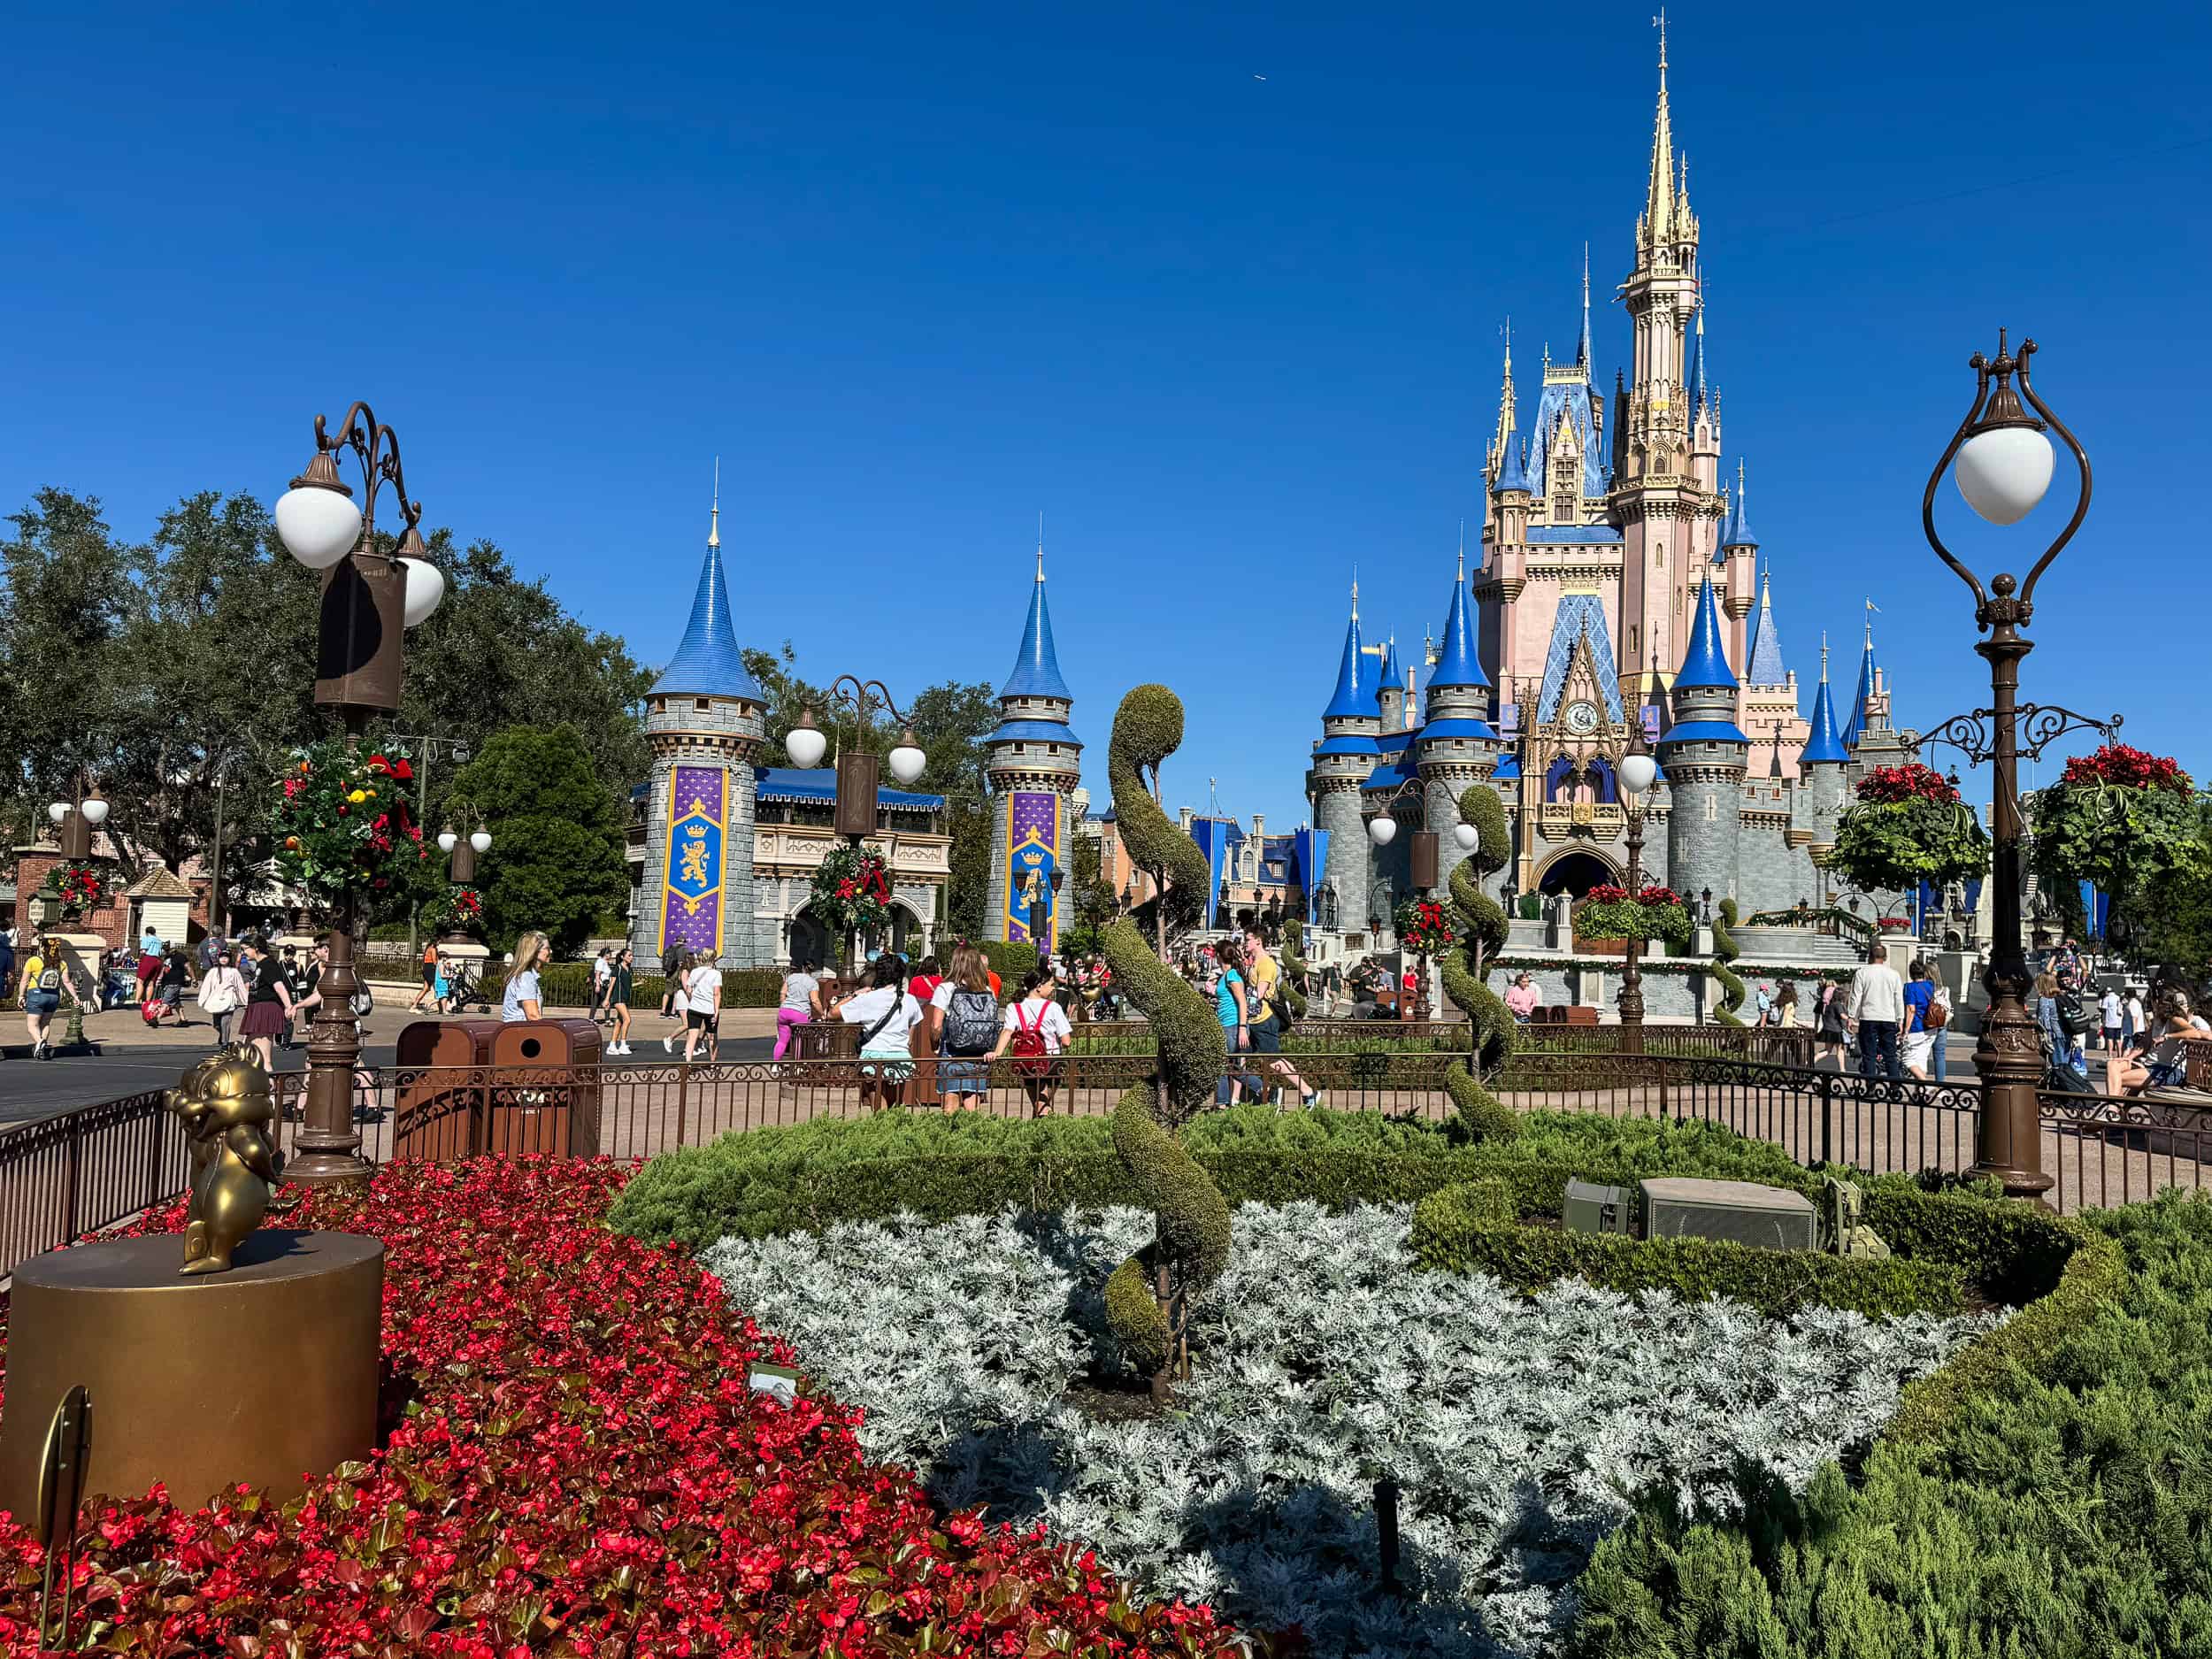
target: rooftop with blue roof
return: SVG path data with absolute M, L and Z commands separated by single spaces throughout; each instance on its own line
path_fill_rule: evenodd
M 1482 667 L 1467 611 L 1463 545 L 1438 650 L 1438 657 L 1428 679 L 1431 688 L 1464 687 L 1487 687 L 1490 683 Z
M 1681 688 L 1735 688 L 1739 683 L 1727 661 L 1724 634 L 1715 588 L 1709 574 L 1702 583 L 1687 649 L 1673 684 Z
M 1865 641 L 1858 680 L 1841 741 L 1848 748 L 1856 749 L 1870 723 L 1870 709 L 1875 685 L 1875 659 L 1870 621 L 1871 604 L 1870 601 L 1870 617 L 1866 626 Z
M 1811 717 L 1808 739 L 1799 757 L 1799 764 L 1847 764 L 1851 757 L 1836 726 L 1828 674 L 1828 649 L 1824 636 L 1822 644 L 1822 670 Z
M 1023 638 L 1014 670 L 1000 693 L 1002 698 L 1041 698 L 1071 702 L 1071 694 L 1062 675 L 1057 661 L 1046 597 L 1042 545 L 1037 549 L 1035 579 Z
M 718 488 L 711 514 L 707 548 L 686 630 L 677 650 L 652 687 L 652 695 L 682 695 L 765 701 L 761 688 L 747 671 L 733 628 L 718 538 Z
M 1755 547 L 1759 545 L 1748 526 L 1745 508 L 1744 464 L 1740 457 L 1738 488 L 1731 501 L 1729 512 L 1723 525 L 1718 542 L 1720 548 Z
M 1769 687 L 1786 686 L 1789 674 L 1782 655 L 1778 629 L 1772 615 L 1770 595 L 1770 572 L 1762 572 L 1760 604 L 1754 618 L 1746 683 L 1755 687 Z
M 1323 711 L 1323 719 L 1372 719 L 1377 716 L 1374 692 L 1366 687 L 1357 600 L 1357 578 L 1354 578 L 1352 608 L 1336 685 L 1331 701 Z

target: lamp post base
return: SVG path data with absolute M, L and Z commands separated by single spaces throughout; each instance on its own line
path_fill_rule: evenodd
M 2040 1121 L 2038 1090 L 2043 1070 L 2040 1037 L 2036 1022 L 2026 1011 L 2014 986 L 2001 986 L 1985 1018 L 1974 1060 L 1985 1084 L 1983 1107 L 1978 1128 L 1978 1158 L 1968 1172 L 1974 1177 L 1994 1177 L 2011 1197 L 2039 1198 L 2056 1185 L 2054 1177 L 2041 1169 Z

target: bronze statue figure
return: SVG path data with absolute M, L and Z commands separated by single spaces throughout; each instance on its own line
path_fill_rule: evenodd
M 250 1045 L 235 1044 L 196 1064 L 167 1094 L 166 1106 L 182 1119 L 189 1141 L 192 1176 L 182 1272 L 189 1276 L 229 1271 L 234 1249 L 265 1218 L 276 1176 L 270 1133 L 276 1117 L 272 1079 Z

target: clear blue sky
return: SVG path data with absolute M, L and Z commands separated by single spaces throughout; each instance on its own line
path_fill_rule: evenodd
M 430 518 L 489 538 L 649 662 L 672 651 L 695 575 L 717 452 L 741 634 L 764 646 L 790 638 L 809 676 L 872 672 L 903 693 L 949 676 L 1002 680 L 1017 646 L 1041 507 L 1060 649 L 1097 790 L 1112 706 L 1132 682 L 1164 680 L 1191 707 L 1170 796 L 1298 822 L 1304 757 L 1331 685 L 1355 559 L 1369 619 L 1413 639 L 1439 625 L 1497 400 L 1499 319 L 1513 314 L 1526 406 L 1542 342 L 1571 351 L 1584 240 L 1601 297 L 1626 271 L 1650 138 L 1655 74 L 1649 4 L 1544 8 L 414 7 L 43 7 L 12 19 L 0 191 L 12 235 L 0 284 L 0 504 L 50 482 L 101 495 L 127 534 L 194 488 L 280 491 L 309 453 L 311 416 L 365 395 L 399 433 Z M 1824 626 L 1850 675 L 1867 592 L 1906 724 L 1925 725 L 1986 695 L 1964 593 L 1920 542 L 1919 489 L 1972 390 L 1963 360 L 2005 324 L 2041 342 L 2039 385 L 2092 449 L 2099 492 L 2087 528 L 2044 584 L 2028 695 L 2125 715 L 2133 739 L 2212 773 L 2200 716 L 2207 617 L 2205 280 L 2212 33 L 2199 8 L 1992 4 L 1834 9 L 1680 4 L 1672 14 L 1674 122 L 1703 225 L 1709 359 L 1775 572 L 1780 629 L 1809 697 Z M 1617 306 L 1598 315 L 1600 374 L 1625 359 L 1627 324 Z M 2018 533 L 1965 536 L 1985 565 L 2053 518 L 2049 505 Z

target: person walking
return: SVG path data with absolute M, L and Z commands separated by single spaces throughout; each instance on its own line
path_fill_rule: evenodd
M 2131 1046 L 2137 1037 L 2147 1029 L 2145 1008 L 2139 991 L 2131 984 L 2127 989 L 2123 1010 L 2124 1042 Z
M 2070 1040 L 2065 1031 L 2060 1011 L 2060 999 L 2062 995 L 2062 985 L 2056 974 L 2047 969 L 2039 975 L 2035 983 L 2032 1012 L 2049 1046 L 2052 1064 L 2056 1066 L 2070 1066 Z
M 410 1012 L 419 1011 L 426 999 L 431 999 L 434 1009 L 442 1010 L 444 996 L 438 987 L 441 978 L 441 954 L 436 940 L 433 938 L 426 941 L 420 962 L 420 986 L 409 1009 Z
M 255 940 L 249 941 L 245 956 L 252 970 L 244 1016 L 239 1027 L 240 1035 L 252 1044 L 265 1071 L 274 1074 L 274 1047 L 288 1027 L 293 1007 L 292 987 L 280 960 L 266 946 Z
M 1242 970 L 1240 948 L 1233 939 L 1226 939 L 1215 947 L 1214 958 L 1217 972 L 1214 988 L 1217 1018 L 1223 1028 L 1227 1057 L 1233 1063 L 1250 1048 L 1248 987 Z M 1217 1087 L 1217 1104 L 1236 1105 L 1248 1085 L 1256 1094 L 1264 1087 L 1240 1066 L 1225 1075 Z
M 634 961 L 633 949 L 626 945 L 616 949 L 611 958 L 608 1004 L 611 1028 L 607 1052 L 627 1056 L 632 1053 L 627 1036 L 633 1015 L 632 1003 L 634 994 Z
M 219 952 L 212 967 L 201 978 L 196 998 L 202 1010 L 209 1016 L 213 1028 L 213 1047 L 219 1050 L 230 1045 L 232 1024 L 238 1018 L 248 1000 L 250 990 L 235 964 L 237 953 L 227 947 Z
M 513 964 L 503 987 L 501 1018 L 505 1024 L 541 1018 L 541 969 L 551 956 L 549 937 L 541 931 L 532 930 L 522 934 L 513 952 Z
M 1844 988 L 1832 980 L 1824 980 L 1816 1012 L 1815 1027 L 1816 1049 L 1816 1066 L 1832 1059 L 1836 1071 L 1842 1071 L 1846 1065 L 1848 1033 L 1843 1012 L 1847 998 Z
M 1925 1018 L 1932 1034 L 1930 1077 L 1939 1085 L 1947 1080 L 1948 1030 L 1953 1012 L 1953 1002 L 1947 986 L 1932 975 L 1933 993 Z
M 796 1043 L 795 1032 L 799 1026 L 809 1025 L 820 1011 L 820 981 L 815 975 L 810 959 L 796 960 L 784 979 L 776 1018 L 776 1039 L 772 1058 L 780 1062 L 787 1058 Z
M 590 985 L 588 995 L 588 1015 L 595 1023 L 603 1023 L 611 1017 L 610 1005 L 613 974 L 612 947 L 603 947 L 593 957 Z
M 2101 1000 L 2101 1047 L 2108 1054 L 2116 1050 L 2121 1041 L 2124 1023 L 2122 1000 L 2117 987 L 2108 987 Z
M 202 976 L 212 972 L 224 953 L 231 949 L 229 942 L 219 928 L 211 927 L 204 936 L 196 950 L 196 962 Z
M 899 1103 L 905 1081 L 912 1071 L 911 1033 L 924 1018 L 920 1005 L 906 988 L 905 962 L 895 953 L 880 953 L 868 969 L 869 987 L 841 997 L 833 1009 L 846 1024 L 860 1027 L 860 1101 L 864 1111 L 874 1104 L 879 1094 L 884 1109 Z
M 1010 1051 L 1016 1056 L 1016 1068 L 1030 1102 L 1033 1118 L 1048 1116 L 1059 1082 L 1062 1053 L 1072 1030 L 1065 1010 L 1055 995 L 1056 983 L 1050 965 L 1041 965 L 1025 977 L 1022 996 L 1006 1009 L 998 1041 L 989 1058 L 995 1062 Z
M 1775 1024 L 1781 1028 L 1795 1028 L 1799 1023 L 1799 997 L 1794 980 L 1783 980 L 1775 995 Z
M 1248 1027 L 1252 1052 L 1279 1057 L 1284 1021 L 1280 965 L 1268 949 L 1264 933 L 1252 926 L 1244 934 L 1246 976 L 1252 998 Z M 1294 1088 L 1303 1105 L 1310 1109 L 1320 1104 L 1319 1092 L 1310 1086 L 1292 1062 L 1279 1057 L 1264 1062 L 1262 1070 L 1275 1079 L 1277 1086 Z
M 659 1011 L 664 1018 L 673 1017 L 680 1022 L 686 1010 L 676 1005 L 681 988 L 681 979 L 687 964 L 687 955 L 681 947 L 672 944 L 664 950 L 662 961 L 664 988 Z M 664 1048 L 672 1045 L 664 1038 Z
M 51 1061 L 54 1057 L 50 1038 L 50 1025 L 65 992 L 74 1005 L 82 1008 L 83 999 L 68 974 L 65 956 L 51 934 L 39 936 L 22 969 L 22 999 L 27 1031 L 31 1041 L 34 1059 Z
M 1916 1079 L 1929 1080 L 1932 1075 L 1931 1056 L 1936 1034 L 1927 1018 L 1934 1000 L 1935 989 L 1931 971 L 1924 959 L 1911 962 L 1903 994 L 1906 1016 L 1901 1033 L 1901 1064 Z
M 1887 949 L 1879 944 L 1872 946 L 1869 961 L 1855 972 L 1844 1013 L 1848 1025 L 1856 1032 L 1860 1046 L 1860 1071 L 1864 1078 L 1903 1080 L 1899 1048 L 1900 1029 L 1905 1017 L 1903 980 L 1887 961 Z
M 1773 1024 L 1773 996 L 1771 986 L 1762 982 L 1756 988 L 1755 1005 L 1755 1025 L 1763 1028 Z
M 180 1011 L 184 994 L 194 984 L 189 956 L 181 945 L 166 950 L 155 988 L 154 1016 L 149 1025 L 157 1025 L 163 1018 L 172 1018 L 178 1025 L 186 1023 Z
M 685 975 L 685 991 L 687 1010 L 684 1062 L 691 1064 L 703 1042 L 710 1064 L 718 1058 L 718 1022 L 724 979 L 715 958 L 703 956 Z
M 950 975 L 938 985 L 931 995 L 929 1020 L 932 1040 L 940 1055 L 938 1078 L 947 1116 L 962 1110 L 964 1099 L 971 1110 L 980 1109 L 987 1092 L 989 1067 L 995 1043 L 1002 1033 L 1000 1007 L 991 988 L 987 961 L 980 950 L 964 941 L 953 951 Z
M 152 998 L 163 960 L 163 942 L 157 932 L 150 926 L 141 934 L 136 968 L 135 1000 L 142 1005 Z

